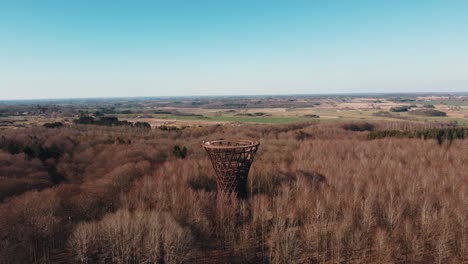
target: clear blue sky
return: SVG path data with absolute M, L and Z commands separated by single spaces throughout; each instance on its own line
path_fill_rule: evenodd
M 429 0 L 348 1 L 316 0 L 299 1 L 211 0 L 121 1 L 117 0 L 0 0 L 0 99 L 144 96 L 318 93 L 385 92 L 443 92 L 468 91 L 468 0 Z

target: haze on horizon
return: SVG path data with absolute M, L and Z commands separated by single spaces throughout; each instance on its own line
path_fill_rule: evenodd
M 0 100 L 46 98 L 221 95 L 346 93 L 445 92 L 468 92 L 468 2 L 463 0 L 429 1 L 230 1 L 209 0 L 193 1 L 117 1 L 4 0 L 0 4 Z

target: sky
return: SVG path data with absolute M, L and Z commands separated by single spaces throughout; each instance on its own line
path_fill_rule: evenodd
M 240 0 L 131 0 L 0 0 L 0 100 L 19 99 L 110 97 L 167 96 L 293 94 L 364 93 L 428 92 L 468 92 L 468 0 L 438 0 L 339 1 L 329 0 L 284 1 Z

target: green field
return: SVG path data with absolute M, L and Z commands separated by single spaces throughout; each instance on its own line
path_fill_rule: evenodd
M 437 100 L 433 101 L 425 101 L 424 104 L 440 105 L 457 106 L 468 106 L 468 101 L 454 100 Z
M 310 118 L 299 116 L 252 116 L 254 117 L 246 116 L 220 115 L 213 115 L 208 113 L 205 115 L 185 115 L 163 114 L 153 114 L 152 117 L 156 118 L 172 120 L 187 120 L 229 122 L 238 122 L 255 123 L 272 124 L 306 122 L 327 122 L 350 121 L 397 121 L 401 120 L 416 121 L 443 122 L 457 121 L 461 125 L 468 125 L 468 118 L 436 117 L 432 117 L 409 115 L 406 113 L 400 113 L 399 115 L 403 119 L 396 118 L 380 117 L 372 115 L 379 110 L 351 110 L 347 111 L 327 110 L 320 110 L 313 112 L 321 117 L 319 118 Z M 118 115 L 122 118 L 129 117 L 129 115 Z
M 214 121 L 237 122 L 267 123 L 288 123 L 303 122 L 312 121 L 317 119 L 306 118 L 296 117 L 276 117 L 268 116 L 262 117 L 234 116 L 195 116 L 173 115 L 166 114 L 162 115 L 158 114 L 159 115 L 153 115 L 153 117 L 171 120 L 193 120 Z

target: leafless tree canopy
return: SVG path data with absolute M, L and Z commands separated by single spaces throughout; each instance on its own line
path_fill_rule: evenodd
M 436 139 L 396 138 L 368 139 L 369 130 L 344 129 L 342 124 L 298 124 L 294 125 L 222 125 L 187 128 L 180 130 L 147 130 L 124 127 L 83 126 L 79 125 L 49 129 L 41 127 L 0 131 L 0 263 L 283 263 L 462 263 L 468 254 L 468 141 L 459 139 L 439 144 Z M 204 150 L 200 145 L 203 140 L 233 137 L 258 139 L 262 144 L 253 163 L 248 180 L 246 199 L 217 195 L 214 171 Z M 407 122 L 374 124 L 373 130 L 398 130 L 405 131 L 424 128 Z M 174 154 L 174 146 L 187 149 L 184 158 Z

